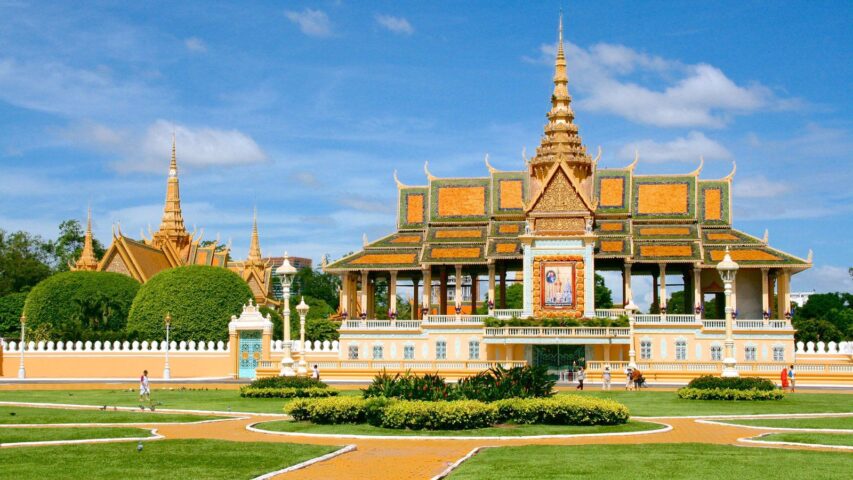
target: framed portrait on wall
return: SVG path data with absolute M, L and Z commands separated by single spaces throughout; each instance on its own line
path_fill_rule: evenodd
M 574 262 L 543 262 L 542 266 L 540 270 L 541 274 L 540 284 L 541 292 L 541 304 L 544 309 L 570 309 L 576 306 L 576 267 Z

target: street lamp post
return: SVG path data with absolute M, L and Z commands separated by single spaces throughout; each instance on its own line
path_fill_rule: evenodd
M 281 363 L 280 375 L 285 376 L 296 376 L 293 367 L 292 350 L 290 330 L 290 290 L 293 278 L 297 271 L 291 264 L 285 251 L 283 264 L 275 270 L 275 274 L 280 279 L 283 295 L 283 317 L 284 321 L 283 330 L 283 335 L 284 339 L 283 346 L 284 351 Z
M 632 369 L 637 369 L 634 335 L 634 321 L 635 313 L 640 309 L 630 300 L 629 302 L 624 308 L 628 314 L 629 322 L 629 338 L 630 342 L 629 347 L 629 363 L 628 367 Z
M 724 365 L 721 377 L 739 377 L 736 367 L 735 349 L 733 335 L 733 309 L 731 305 L 731 301 L 732 285 L 738 270 L 739 265 L 731 259 L 727 246 L 725 255 L 722 261 L 716 267 L 724 284 L 725 306 L 725 322 L 726 336 L 724 345 L 726 350 L 723 362 Z
M 168 312 L 167 313 L 164 320 L 165 323 L 166 335 L 165 364 L 163 372 L 163 379 L 168 380 L 170 379 L 170 374 L 169 351 L 170 347 L 169 338 L 171 322 L 172 318 Z
M 307 314 L 309 310 L 309 306 L 304 302 L 304 298 L 303 296 L 296 308 L 300 318 L 300 342 L 301 346 L 300 351 L 300 358 L 299 358 L 297 374 L 300 376 L 307 376 L 307 364 L 305 358 L 305 323 Z
M 26 316 L 22 315 L 20 319 L 21 329 L 21 339 L 19 348 L 20 350 L 20 364 L 18 372 L 18 378 L 21 379 L 27 378 L 26 377 L 24 353 L 25 349 L 25 334 Z

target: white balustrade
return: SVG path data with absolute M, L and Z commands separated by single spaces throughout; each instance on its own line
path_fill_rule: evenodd
M 498 319 L 523 318 L 525 317 L 523 309 L 495 309 L 494 312 L 494 317 Z
M 485 336 L 514 337 L 524 336 L 529 337 L 626 337 L 630 335 L 630 328 L 618 327 L 502 327 L 496 328 L 488 327 L 485 330 Z
M 485 319 L 488 318 L 488 315 L 428 315 L 421 324 L 426 325 L 464 324 L 469 324 L 478 325 L 482 324 Z

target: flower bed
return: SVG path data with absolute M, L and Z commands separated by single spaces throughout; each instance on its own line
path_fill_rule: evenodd
M 488 427 L 501 423 L 569 425 L 614 425 L 627 423 L 629 416 L 627 407 L 615 401 L 569 395 L 549 398 L 509 399 L 488 403 L 475 400 L 435 401 L 414 401 L 389 399 L 381 397 L 369 398 L 345 397 L 314 399 L 296 399 L 284 408 L 296 421 L 309 421 L 318 424 L 368 423 L 375 426 L 395 429 L 458 430 Z
M 693 400 L 724 400 L 747 401 L 780 400 L 784 398 L 784 393 L 780 390 L 765 390 L 751 389 L 747 390 L 727 388 L 713 388 L 703 389 L 686 387 L 678 390 L 677 394 L 679 398 Z
M 778 389 L 772 381 L 764 378 L 744 376 L 745 377 L 729 377 L 725 378 L 711 375 L 705 375 L 691 380 L 686 388 L 703 389 L 722 389 L 745 390 L 758 390 L 769 391 Z
M 240 396 L 246 398 L 313 398 L 337 396 L 339 391 L 326 388 L 294 388 L 290 387 L 282 388 L 256 388 L 249 386 L 245 386 L 240 388 Z

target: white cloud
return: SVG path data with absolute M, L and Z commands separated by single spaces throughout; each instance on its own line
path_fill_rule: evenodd
M 195 53 L 207 53 L 207 47 L 205 42 L 197 37 L 190 37 L 184 41 L 185 46 L 188 51 Z
M 620 149 L 619 157 L 627 159 L 633 158 L 635 150 L 639 152 L 640 160 L 654 163 L 669 162 L 671 161 L 693 163 L 697 162 L 699 157 L 703 156 L 706 160 L 721 159 L 729 159 L 733 156 L 723 145 L 707 137 L 702 132 L 692 131 L 685 137 L 679 137 L 667 142 L 659 142 L 648 139 L 627 144 Z
M 735 177 L 733 188 L 734 192 L 735 198 L 767 198 L 776 197 L 788 192 L 791 190 L 791 186 L 784 182 L 772 181 L 761 175 L 749 177 Z
M 161 171 L 166 167 L 170 154 L 172 133 L 175 134 L 179 167 L 186 166 L 201 167 L 243 165 L 262 162 L 267 159 L 267 155 L 250 136 L 237 130 L 224 130 L 204 126 L 194 127 L 177 124 L 164 120 L 156 120 L 143 133 L 115 130 L 99 124 L 83 124 L 67 132 L 66 136 L 74 141 L 122 157 L 115 165 L 119 171 Z
M 584 95 L 578 99 L 578 106 L 588 110 L 615 114 L 637 123 L 666 127 L 704 127 L 719 128 L 725 126 L 734 115 L 751 113 L 763 109 L 784 109 L 797 107 L 800 103 L 796 100 L 777 98 L 770 89 L 758 83 L 739 85 L 726 76 L 719 68 L 703 63 L 689 65 L 636 51 L 627 46 L 601 43 L 586 49 L 570 43 L 567 46 L 567 59 L 570 75 L 570 89 L 574 88 Z M 523 57 L 526 61 L 553 65 L 556 46 L 549 44 L 540 46 L 540 58 Z M 639 78 L 649 85 L 639 83 Z
M 292 22 L 298 25 L 303 34 L 314 37 L 328 37 L 332 35 L 331 27 L 331 23 L 326 13 L 320 10 L 314 10 L 307 8 L 300 12 L 292 11 L 286 11 L 285 16 Z
M 838 292 L 848 292 L 853 293 L 853 281 L 848 272 L 848 267 L 844 267 L 831 265 L 821 265 L 792 276 L 792 291 L 815 291 L 819 293 Z
M 375 18 L 378 24 L 384 28 L 396 34 L 409 35 L 414 34 L 414 29 L 405 17 L 393 17 L 395 16 L 377 14 Z

